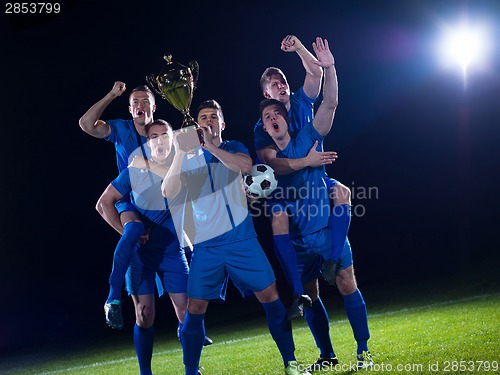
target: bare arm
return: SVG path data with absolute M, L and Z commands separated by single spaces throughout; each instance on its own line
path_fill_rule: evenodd
M 178 139 L 179 133 L 174 133 L 173 144 L 174 142 L 175 151 L 173 159 L 169 169 L 165 176 L 161 186 L 162 194 L 165 197 L 170 199 L 176 197 L 181 191 L 185 184 L 181 174 L 182 169 L 182 165 L 186 155 L 186 153 L 181 150 L 179 146 Z
M 122 195 L 114 187 L 110 183 L 100 197 L 96 205 L 96 209 L 107 223 L 117 231 L 122 236 L 124 229 L 120 219 L 119 215 L 115 207 L 115 202 L 122 198 Z
M 318 144 L 317 140 L 306 157 L 297 159 L 277 158 L 277 150 L 272 146 L 258 150 L 257 151 L 258 158 L 273 168 L 278 176 L 289 174 L 307 167 L 317 167 L 323 165 L 332 164 L 338 157 L 336 152 L 326 151 L 321 152 L 316 149 Z
M 338 88 L 337 79 L 333 56 L 329 48 L 328 41 L 317 38 L 313 44 L 313 48 L 318 59 L 315 63 L 324 68 L 323 100 L 319 107 L 313 120 L 313 125 L 320 135 L 325 136 L 330 130 L 332 126 L 335 113 L 338 103 Z
M 312 62 L 317 61 L 316 57 L 306 48 L 296 36 L 292 35 L 288 35 L 282 40 L 281 49 L 286 52 L 296 52 L 299 56 L 306 71 L 303 87 L 305 95 L 313 100 L 318 97 L 320 92 L 323 73 L 323 69 L 318 65 Z
M 118 81 L 114 83 L 112 90 L 108 93 L 100 100 L 93 105 L 79 120 L 79 124 L 83 131 L 97 138 L 106 138 L 110 133 L 110 128 L 107 123 L 99 119 L 106 108 L 115 98 L 119 96 L 125 91 L 126 87 L 125 83 Z
M 133 167 L 139 169 L 147 169 L 159 176 L 159 177 L 164 178 L 168 170 L 167 166 L 163 164 L 159 164 L 154 161 L 147 159 L 141 156 L 134 156 L 133 160 L 127 167 Z

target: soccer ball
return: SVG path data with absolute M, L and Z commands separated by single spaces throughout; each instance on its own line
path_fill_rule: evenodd
M 268 197 L 276 188 L 278 183 L 273 168 L 265 164 L 257 164 L 252 167 L 251 174 L 244 176 L 244 185 L 248 190 L 250 194 L 255 197 L 260 198 Z

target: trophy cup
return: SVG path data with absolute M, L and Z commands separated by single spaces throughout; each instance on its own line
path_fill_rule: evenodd
M 178 137 L 179 145 L 183 151 L 189 151 L 199 146 L 204 143 L 202 130 L 189 113 L 189 110 L 196 85 L 198 77 L 199 69 L 198 63 L 194 61 L 189 62 L 189 66 L 185 66 L 179 63 L 172 61 L 172 55 L 166 54 L 163 56 L 167 63 L 162 69 L 158 75 L 150 74 L 146 77 L 147 82 L 161 97 L 167 101 L 184 115 L 183 122 L 178 132 L 182 133 Z

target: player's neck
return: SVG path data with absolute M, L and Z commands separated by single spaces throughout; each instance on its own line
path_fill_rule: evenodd
M 133 120 L 134 126 L 139 135 L 146 137 L 145 125 L 139 124 L 134 120 L 134 122 Z
M 275 142 L 277 147 L 281 150 L 284 150 L 290 142 L 291 138 L 290 134 L 288 132 L 281 138 L 275 138 L 274 141 Z

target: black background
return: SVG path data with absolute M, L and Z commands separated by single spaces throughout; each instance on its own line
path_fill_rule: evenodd
M 126 81 L 128 91 L 145 81 L 146 73 L 158 73 L 163 65 L 163 52 L 170 51 L 178 62 L 198 61 L 201 70 L 192 108 L 210 97 L 222 103 L 227 125 L 223 138 L 242 140 L 253 154 L 253 130 L 261 97 L 258 81 L 263 70 L 270 65 L 282 67 L 293 91 L 303 83 L 304 70 L 297 55 L 281 52 L 279 43 L 286 34 L 296 34 L 309 49 L 317 35 L 328 39 L 335 58 L 341 95 L 333 129 L 325 141 L 325 148 L 339 152 L 340 158 L 327 172 L 352 189 L 355 212 L 350 231 L 359 283 L 366 286 L 383 282 L 466 273 L 480 261 L 498 262 L 498 199 L 497 189 L 500 100 L 499 42 L 500 3 L 496 1 L 326 1 L 178 2 L 145 1 L 144 2 L 61 1 L 63 11 L 57 16 L 5 15 L 1 16 L 2 128 L 2 191 L 0 223 L 0 284 L 3 288 L 0 306 L 0 353 L 61 343 L 80 342 L 113 334 L 104 324 L 102 306 L 106 297 L 113 250 L 119 237 L 93 209 L 98 196 L 117 173 L 113 145 L 86 135 L 78 126 L 79 117 L 110 90 L 115 80 Z M 452 26 L 466 15 L 472 21 L 487 23 L 491 34 L 491 51 L 484 69 L 469 69 L 466 90 L 459 70 L 444 70 L 438 64 L 434 46 L 444 26 Z M 158 97 L 155 118 L 164 118 L 179 128 L 182 115 Z M 129 118 L 126 94 L 110 104 L 102 118 Z M 254 219 L 264 247 L 272 259 L 268 220 Z M 361 193 L 368 188 L 377 189 L 368 200 Z M 130 322 L 133 305 L 129 301 L 124 308 Z M 240 302 L 240 296 L 230 293 L 229 305 Z M 160 307 L 171 313 L 170 306 Z

